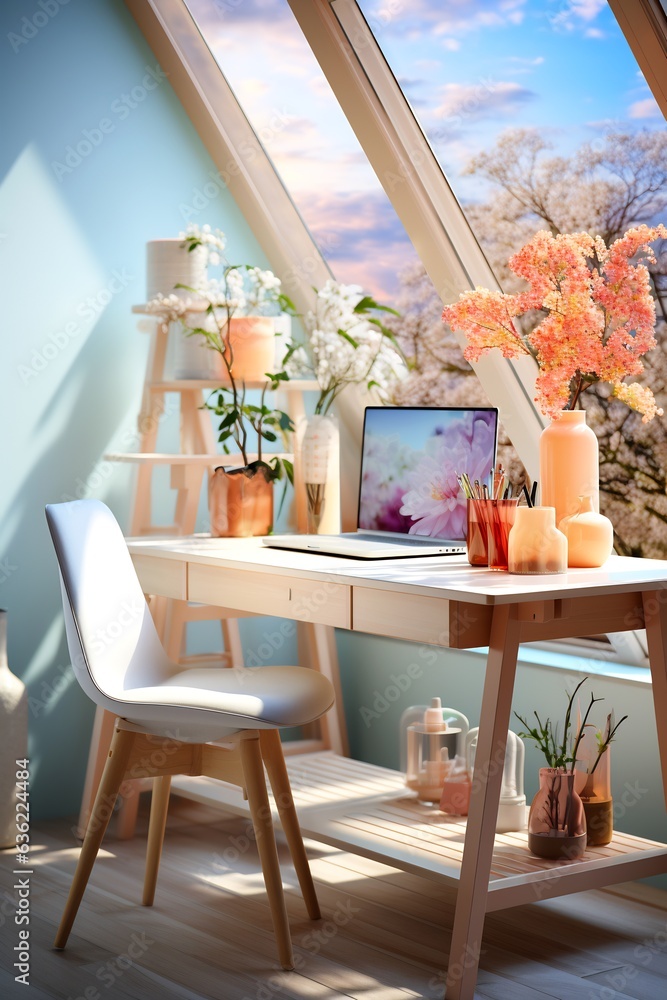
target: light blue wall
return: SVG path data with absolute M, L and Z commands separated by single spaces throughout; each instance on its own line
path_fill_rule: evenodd
M 0 156 L 0 273 L 4 291 L 0 407 L 4 473 L 0 501 L 0 605 L 9 609 L 9 656 L 13 670 L 28 682 L 31 699 L 30 729 L 35 816 L 74 812 L 79 802 L 93 709 L 74 681 L 64 642 L 56 569 L 43 515 L 44 504 L 85 494 L 103 498 L 127 525 L 132 471 L 103 462 L 107 449 L 132 450 L 149 337 L 138 332 L 129 308 L 144 299 L 144 245 L 148 239 L 179 234 L 195 195 L 210 179 L 214 166 L 169 85 L 161 79 L 156 60 L 121 0 L 73 0 L 62 6 L 46 2 L 51 17 L 38 5 L 9 0 L 0 6 L 0 86 L 5 108 Z M 224 229 L 232 259 L 268 263 L 229 193 L 220 188 L 192 220 Z M 67 170 L 66 149 L 86 141 L 86 129 L 95 143 L 79 164 L 71 154 Z M 165 440 L 176 438 L 177 418 L 170 417 L 161 432 Z
M 43 504 L 76 495 L 95 495 L 107 500 L 124 524 L 129 511 L 131 472 L 102 462 L 109 447 L 132 450 L 148 339 L 137 332 L 129 307 L 144 297 L 144 244 L 147 239 L 176 234 L 184 224 L 182 209 L 206 183 L 214 167 L 166 81 L 125 114 L 118 104 L 157 64 L 121 0 L 69 0 L 24 45 L 9 36 L 31 31 L 21 19 L 43 8 L 11 0 L 0 7 L 0 83 L 8 109 L 0 152 L 0 269 L 4 290 L 0 405 L 5 474 L 0 499 L 0 605 L 10 609 L 10 664 L 30 684 L 34 815 L 51 816 L 73 813 L 78 807 L 92 720 L 92 707 L 75 684 L 64 645 L 56 569 L 43 517 Z M 394 767 L 398 761 L 398 720 L 403 709 L 437 694 L 478 722 L 484 663 L 477 653 L 453 653 L 341 632 L 338 637 L 348 727 L 354 756 Z M 639 782 L 639 798 L 617 817 L 621 828 L 665 838 L 664 808 L 659 788 L 655 728 L 648 686 L 611 679 L 595 680 L 594 688 L 618 714 L 631 713 L 614 749 L 614 786 L 619 799 Z M 224 228 L 234 259 L 267 263 L 231 197 L 222 189 L 194 219 Z M 519 667 L 515 706 L 521 713 L 540 708 L 555 715 L 562 704 L 567 675 L 549 668 Z M 294 658 L 294 636 L 274 619 L 242 624 L 245 650 L 261 662 L 288 662 Z M 70 173 L 52 167 L 106 117 L 113 127 Z M 422 672 L 394 701 L 395 682 L 413 662 Z M 527 751 L 527 794 L 534 792 L 539 756 Z M 174 418 L 163 429 L 164 444 L 175 440 Z M 122 275 L 122 286 L 111 296 L 106 294 L 115 273 Z

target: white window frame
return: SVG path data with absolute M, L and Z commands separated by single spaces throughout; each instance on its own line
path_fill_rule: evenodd
M 444 303 L 452 302 L 461 292 L 477 285 L 500 287 L 429 144 L 413 114 L 355 0 L 287 0 L 338 101 Z M 312 286 L 323 284 L 332 274 L 202 36 L 184 0 L 125 0 L 200 136 L 269 261 L 301 311 L 307 309 Z M 496 407 L 530 477 L 537 478 L 539 466 L 538 441 L 546 422 L 533 402 L 536 366 L 532 358 L 505 359 L 493 353 L 473 366 L 488 397 Z M 358 449 L 359 417 L 364 401 L 357 393 L 342 397 L 343 448 Z M 642 664 L 646 658 L 639 634 L 617 650 L 621 658 Z M 352 513 L 356 499 L 356 484 L 349 483 L 346 510 Z M 254 156 L 244 157 L 237 151 L 252 148 Z M 463 346 L 466 338 L 456 333 Z
M 667 119 L 667 15 L 659 0 L 607 0 L 621 28 L 651 91 L 663 114 Z
M 297 20 L 359 142 L 411 240 L 444 305 L 455 300 L 461 292 L 478 285 L 499 289 L 499 285 L 435 156 L 355 0 L 288 0 Z M 534 403 L 536 364 L 529 356 L 512 362 L 493 353 L 472 365 L 488 397 L 498 407 L 502 421 L 531 478 L 536 479 L 539 466 L 538 443 L 545 421 Z M 465 346 L 465 336 L 455 331 L 460 343 Z

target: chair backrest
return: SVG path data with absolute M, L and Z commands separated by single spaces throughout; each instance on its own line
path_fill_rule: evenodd
M 157 683 L 165 676 L 169 663 L 156 631 L 120 528 L 109 508 L 98 500 L 87 499 L 46 506 L 46 515 L 60 568 L 64 613 L 69 650 L 76 676 L 90 698 L 111 711 L 117 710 L 116 701 L 123 701 L 123 692 L 129 689 Z

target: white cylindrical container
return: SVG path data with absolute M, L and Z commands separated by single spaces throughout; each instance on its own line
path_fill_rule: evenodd
M 192 252 L 180 237 L 148 241 L 146 245 L 146 298 L 148 302 L 159 295 L 166 297 L 172 294 L 184 299 L 197 297 L 188 288 L 202 288 L 206 286 L 207 274 L 207 254 L 205 246 L 198 246 Z M 178 288 L 179 283 L 189 287 Z
M 7 614 L 5 610 L 0 610 L 0 849 L 12 847 L 16 844 L 17 829 L 17 780 L 16 776 L 17 768 L 16 761 L 27 758 L 27 736 L 28 706 L 26 688 L 22 681 L 10 671 L 7 660 L 6 636 Z M 18 820 L 26 820 L 26 813 L 19 813 Z
M 526 798 L 524 792 L 524 765 L 525 749 L 522 739 L 511 731 L 508 731 L 503 766 L 503 773 L 496 827 L 496 831 L 500 833 L 520 831 L 526 827 Z M 466 757 L 469 768 L 473 769 L 479 729 L 474 728 L 469 731 L 466 741 Z

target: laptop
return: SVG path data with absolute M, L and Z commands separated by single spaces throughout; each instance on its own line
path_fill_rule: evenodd
M 465 553 L 466 502 L 455 477 L 465 471 L 472 481 L 486 482 L 495 463 L 498 427 L 498 410 L 493 408 L 451 407 L 366 407 L 364 419 L 357 524 L 357 531 L 337 535 L 297 534 L 267 536 L 262 539 L 263 545 L 364 559 L 381 559 Z

